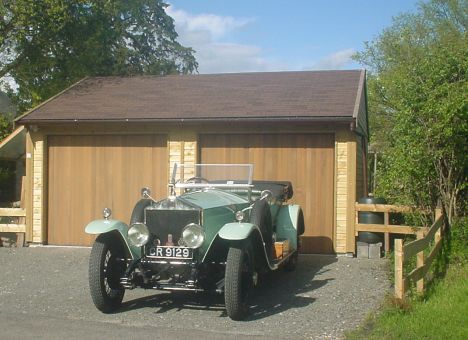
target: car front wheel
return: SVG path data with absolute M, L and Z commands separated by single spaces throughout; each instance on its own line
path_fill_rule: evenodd
M 125 254 L 122 246 L 119 240 L 108 235 L 104 234 L 98 236 L 92 248 L 89 263 L 89 282 L 91 297 L 97 309 L 105 313 L 110 313 L 119 308 L 124 296 L 125 290 L 120 283 L 120 278 L 124 272 L 124 266 L 123 262 L 118 260 L 123 259 Z
M 252 254 L 246 244 L 237 246 L 230 247 L 228 253 L 226 264 L 225 281 L 225 304 L 228 316 L 234 320 L 243 320 L 247 314 L 248 308 L 249 293 L 253 288 L 253 269 Z

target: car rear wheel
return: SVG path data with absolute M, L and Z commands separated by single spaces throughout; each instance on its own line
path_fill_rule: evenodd
M 120 283 L 120 278 L 124 272 L 124 263 L 118 259 L 124 259 L 124 250 L 119 240 L 109 235 L 104 234 L 98 236 L 92 248 L 89 263 L 89 286 L 92 299 L 97 309 L 105 313 L 110 313 L 119 308 L 124 296 L 125 290 Z
M 252 257 L 252 253 L 245 242 L 243 245 L 233 246 L 229 248 L 226 265 L 225 280 L 225 304 L 228 316 L 234 320 L 241 320 L 246 317 L 248 310 L 249 295 L 254 285 L 254 281 L 253 279 L 254 273 Z

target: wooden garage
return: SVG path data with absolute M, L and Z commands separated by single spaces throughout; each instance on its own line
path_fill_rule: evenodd
M 354 253 L 354 229 L 349 227 L 354 217 L 354 203 L 357 197 L 366 193 L 366 176 L 367 114 L 364 71 L 318 71 L 314 72 L 291 72 L 180 76 L 110 77 L 85 79 L 17 119 L 17 123 L 27 127 L 26 150 L 26 168 L 28 181 L 27 210 L 27 238 L 29 242 L 59 245 L 90 245 L 93 239 L 83 231 L 87 221 L 101 217 L 102 207 L 111 207 L 114 217 L 128 222 L 133 206 L 140 194 L 141 187 L 149 186 L 157 199 L 166 196 L 169 172 L 173 163 L 253 163 L 255 179 L 288 180 L 293 181 L 294 195 L 292 201 L 303 206 L 307 229 L 301 240 L 306 253 Z

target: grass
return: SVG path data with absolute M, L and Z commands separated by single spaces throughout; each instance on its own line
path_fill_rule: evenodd
M 386 300 L 382 309 L 379 313 L 371 315 L 360 328 L 347 334 L 346 339 L 468 339 L 468 267 L 466 263 L 450 265 L 444 279 L 434 283 L 427 294 L 428 298 L 414 298 L 404 305 L 390 298 Z

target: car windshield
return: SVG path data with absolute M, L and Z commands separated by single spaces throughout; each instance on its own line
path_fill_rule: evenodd
M 175 163 L 172 174 L 171 183 L 177 188 L 205 188 L 209 187 L 231 189 L 248 189 L 252 188 L 253 164 L 179 164 Z

